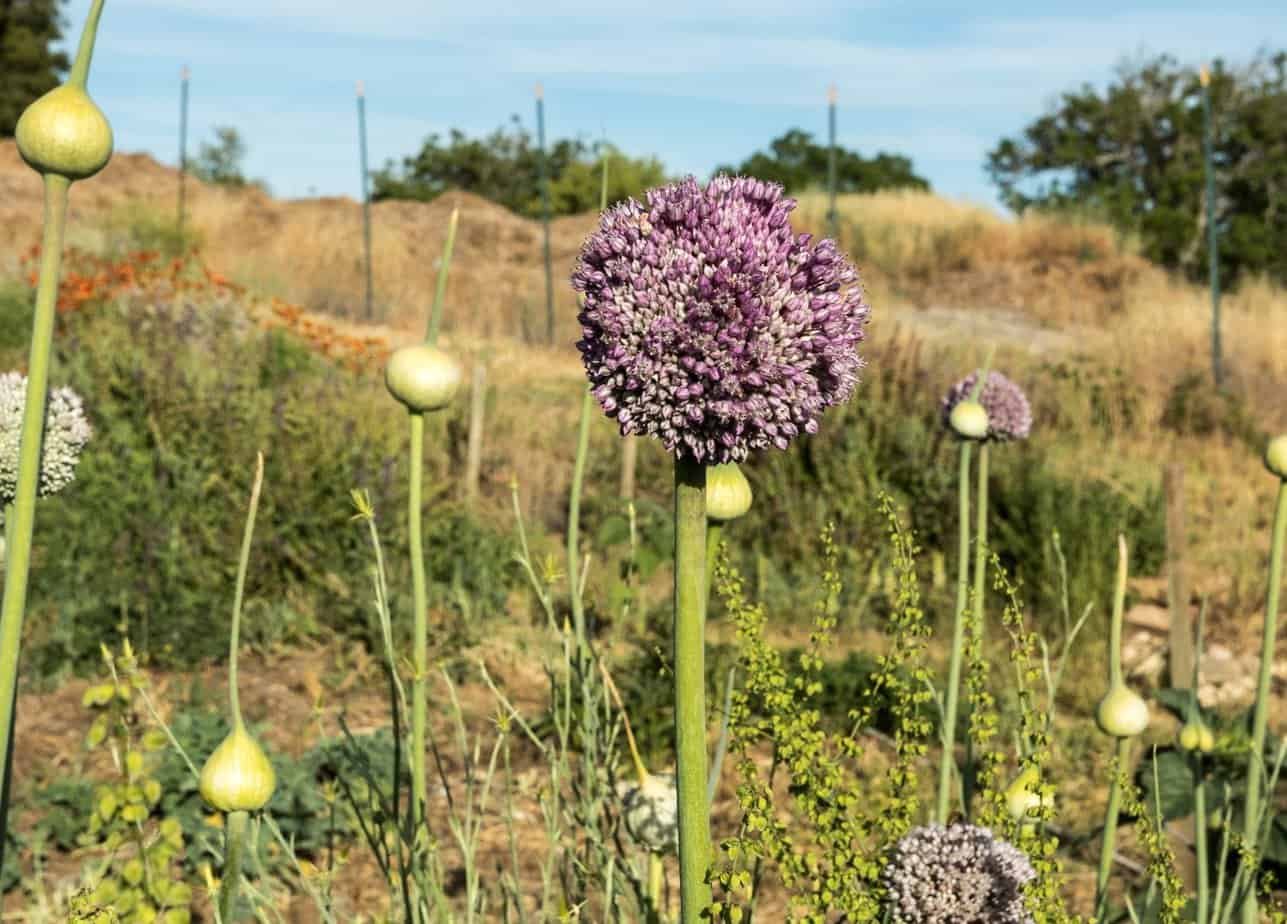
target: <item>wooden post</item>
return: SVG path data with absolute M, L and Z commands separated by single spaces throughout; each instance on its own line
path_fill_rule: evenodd
M 632 435 L 623 437 L 622 446 L 622 462 L 620 484 L 620 496 L 624 499 L 633 500 L 635 496 L 638 440 L 637 436 Z
M 1184 469 L 1182 464 L 1172 463 L 1166 466 L 1163 476 L 1163 484 L 1166 507 L 1166 525 L 1168 596 L 1170 619 L 1170 638 L 1169 678 L 1171 687 L 1178 689 L 1189 689 L 1192 685 L 1193 663 L 1193 630 L 1189 604 L 1189 588 L 1185 571 L 1186 543 L 1186 524 L 1184 498 Z
M 368 321 L 374 320 L 372 248 L 369 179 L 365 109 L 364 82 L 358 81 L 356 85 L 357 113 L 358 111 L 362 209 L 365 273 L 365 316 Z
M 467 445 L 467 459 L 465 481 L 465 498 L 467 507 L 472 509 L 478 497 L 481 465 L 486 389 L 486 365 L 481 361 L 477 361 L 474 366 L 471 382 L 471 393 Z

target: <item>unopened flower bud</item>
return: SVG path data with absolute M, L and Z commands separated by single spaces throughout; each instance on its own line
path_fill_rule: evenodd
M 446 407 L 454 397 L 462 381 L 462 369 L 446 352 L 423 343 L 401 348 L 394 352 L 387 363 L 385 376 L 386 386 L 391 394 L 413 412 L 433 411 Z
M 107 119 L 83 88 L 64 84 L 50 91 L 32 103 L 20 116 L 15 129 L 15 137 L 20 154 L 27 164 L 42 174 L 54 174 L 73 180 L 88 178 L 103 168 L 110 158 L 113 148 L 113 134 Z
M 705 500 L 707 517 L 711 520 L 722 522 L 734 520 L 746 514 L 751 506 L 753 496 L 750 484 L 736 463 L 726 463 L 707 467 Z
M 949 414 L 949 424 L 954 433 L 963 439 L 982 440 L 987 436 L 989 427 L 988 416 L 983 406 L 977 401 L 965 400 L 956 405 Z
M 1287 433 L 1277 437 L 1270 441 L 1266 450 L 1264 460 L 1269 471 L 1283 480 L 1287 480 Z
M 258 811 L 268 804 L 275 789 L 275 772 L 263 750 L 239 722 L 207 760 L 200 774 L 199 789 L 206 801 L 224 813 L 239 811 Z
M 1124 684 L 1111 689 L 1099 703 L 1096 713 L 1096 720 L 1099 727 L 1105 734 L 1120 738 L 1133 737 L 1143 732 L 1149 724 L 1149 711 L 1146 701 Z
M 1053 805 L 1053 787 L 1048 784 L 1042 784 L 1036 767 L 1029 767 L 1020 774 L 1005 792 L 1006 805 L 1010 815 L 1017 823 L 1032 824 L 1038 820 L 1038 814 L 1043 805 Z

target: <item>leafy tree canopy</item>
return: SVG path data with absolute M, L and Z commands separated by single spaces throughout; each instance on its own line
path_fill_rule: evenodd
M 266 181 L 248 179 L 243 173 L 243 162 L 247 151 L 245 143 L 237 129 L 229 126 L 215 126 L 213 130 L 215 135 L 215 143 L 201 143 L 196 157 L 188 166 L 189 172 L 203 182 L 237 188 L 253 185 L 267 191 Z
M 430 200 L 449 189 L 461 189 L 487 198 L 515 212 L 532 217 L 541 215 L 540 152 L 535 140 L 515 114 L 507 131 L 503 126 L 484 138 L 472 139 L 454 128 L 445 144 L 438 134 L 429 135 L 418 154 L 404 159 L 400 167 L 390 162 L 372 174 L 372 199 Z M 610 145 L 590 145 L 579 139 L 560 139 L 547 146 L 547 169 L 550 180 L 551 214 L 558 215 L 573 214 L 598 209 L 603 159 L 608 159 L 609 204 L 631 196 L 639 197 L 645 189 L 667 181 L 662 164 L 656 158 L 631 158 Z
M 987 169 L 1006 203 L 1018 212 L 1028 209 L 1074 210 L 1106 219 L 1120 229 L 1138 235 L 1147 257 L 1194 277 L 1205 277 L 1207 266 L 1201 91 L 1198 71 L 1166 56 L 1120 66 L 1115 79 L 1102 93 L 1089 85 L 1064 94 L 1049 112 L 1027 126 L 1019 137 L 1003 139 L 988 155 Z M 1237 71 L 1217 60 L 1210 75 L 1214 162 L 1217 188 L 1215 218 L 1220 235 L 1221 276 L 1228 278 L 1244 271 L 1268 273 L 1280 280 L 1287 279 L 1287 53 L 1263 53 Z
M 21 112 L 32 102 L 59 84 L 71 63 L 66 54 L 52 50 L 51 45 L 62 38 L 62 25 L 59 13 L 60 0 L 0 0 L 0 137 L 11 137 Z
M 782 184 L 788 193 L 796 194 L 810 187 L 824 185 L 827 181 L 829 148 L 814 141 L 811 134 L 799 129 L 791 129 L 770 143 L 768 152 L 756 151 L 738 167 L 720 166 L 715 171 L 748 175 Z M 869 160 L 857 152 L 836 146 L 836 183 L 838 193 L 867 193 L 889 188 L 929 189 L 928 181 L 914 173 L 911 160 L 904 156 L 881 152 Z

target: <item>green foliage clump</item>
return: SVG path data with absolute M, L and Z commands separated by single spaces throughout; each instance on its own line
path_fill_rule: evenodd
M 111 260 L 124 260 L 131 254 L 141 252 L 155 252 L 166 260 L 181 257 L 200 247 L 203 240 L 202 234 L 189 223 L 180 230 L 173 215 L 142 202 L 132 201 L 112 210 L 102 227 L 104 238 L 102 252 L 104 257 Z
M 158 729 L 145 729 L 147 720 L 138 699 L 142 678 L 123 662 L 125 676 L 118 675 L 113 657 L 106 649 L 102 651 L 112 675 L 110 681 L 86 689 L 82 703 L 97 714 L 85 739 L 88 749 L 108 747 L 119 778 L 95 787 L 92 810 L 81 843 L 105 854 L 87 901 L 102 908 L 109 908 L 125 922 L 184 924 L 190 920 L 191 888 L 183 881 L 175 863 L 184 853 L 184 832 L 179 820 L 169 816 L 156 821 L 152 817 L 165 792 L 154 774 L 168 742 Z M 124 662 L 133 662 L 134 655 L 127 642 L 121 657 Z
M 846 573 L 889 573 L 889 550 L 873 539 L 882 529 L 872 501 L 886 491 L 906 510 L 910 526 L 928 548 L 948 550 L 944 566 L 954 570 L 957 498 L 951 439 L 942 424 L 931 382 L 925 372 L 910 366 L 917 357 L 894 354 L 874 363 L 864 384 L 866 396 L 834 410 L 818 434 L 800 438 L 791 452 L 766 455 L 745 468 L 757 501 L 737 527 L 744 564 L 760 556 L 772 560 L 781 580 L 764 588 L 771 608 L 789 613 L 795 586 L 813 579 L 810 535 L 835 518 L 841 568 Z M 1102 370 L 1055 367 L 1039 369 L 1029 392 L 1035 396 L 1033 437 L 1026 442 L 996 448 L 991 461 L 989 546 L 1021 584 L 1021 601 L 1039 613 L 1054 614 L 1060 607 L 1061 567 L 1049 546 L 1031 539 L 1058 531 L 1068 552 L 1068 576 L 1079 597 L 1105 597 L 1111 589 L 1112 569 L 1096 551 L 1113 543 L 1119 531 L 1133 535 L 1139 573 L 1155 573 L 1165 558 L 1165 517 L 1157 480 L 1128 492 L 1119 482 L 1078 471 L 1065 471 L 1056 464 L 1062 447 L 1049 433 L 1066 424 L 1067 405 L 1077 400 L 1110 432 L 1131 422 L 1124 384 Z M 850 587 L 844 603 L 854 611 L 864 610 L 872 597 L 878 613 L 890 605 L 882 588 Z M 951 604 L 931 597 L 927 603 L 937 611 Z
M 542 209 L 540 182 L 541 153 L 536 141 L 515 114 L 510 129 L 500 128 L 483 138 L 472 139 L 454 128 L 445 144 L 436 133 L 429 136 L 415 155 L 404 158 L 400 167 L 390 162 L 372 174 L 372 200 L 405 199 L 428 201 L 453 188 L 485 197 L 517 213 L 538 218 Z M 545 171 L 550 183 L 550 206 L 552 215 L 576 214 L 598 209 L 604 160 L 608 167 L 608 201 L 610 205 L 629 197 L 639 197 L 645 190 L 667 181 L 662 163 L 654 157 L 632 158 L 611 145 L 593 146 L 579 139 L 559 139 L 545 146 Z
M 88 667 L 96 661 L 99 640 L 127 632 L 152 664 L 187 665 L 224 656 L 229 622 L 210 616 L 230 611 L 234 569 L 227 551 L 240 543 L 244 501 L 227 468 L 265 448 L 267 486 L 246 592 L 247 637 L 273 643 L 318 629 L 369 642 L 377 637 L 363 593 L 366 565 L 362 542 L 348 521 L 347 486 L 368 486 L 378 510 L 389 512 L 388 540 L 395 553 L 407 544 L 406 511 L 406 417 L 373 377 L 360 377 L 309 352 L 287 334 L 258 331 L 235 302 L 215 302 L 200 308 L 143 302 L 70 313 L 60 318 L 53 379 L 80 392 L 95 431 L 68 494 L 42 506 L 36 542 L 30 608 L 40 616 L 25 653 L 34 673 L 49 676 L 69 666 Z M 480 615 L 499 611 L 514 580 L 508 537 L 474 518 L 441 492 L 426 497 L 425 544 L 431 606 L 467 606 Z M 442 485 L 452 447 L 433 439 L 426 454 L 432 483 Z M 409 595 L 399 593 L 393 599 L 396 632 L 409 631 Z M 409 585 L 407 556 L 394 554 L 391 581 L 396 588 Z
M 234 188 L 254 186 L 268 193 L 267 183 L 262 179 L 249 180 L 244 174 L 243 163 L 248 149 L 237 128 L 229 126 L 214 126 L 215 142 L 201 142 L 196 158 L 188 165 L 189 171 L 197 178 L 207 183 Z
M 1160 421 L 1163 427 L 1181 435 L 1204 437 L 1218 436 L 1239 442 L 1255 452 L 1261 452 L 1267 438 L 1254 411 L 1238 392 L 1227 387 L 1215 389 L 1206 375 L 1194 372 L 1186 375 L 1173 386 L 1167 396 Z
M 738 166 L 719 166 L 714 172 L 749 175 L 762 180 L 780 183 L 791 195 L 826 183 L 829 167 L 829 146 L 816 143 L 810 133 L 794 127 L 769 143 L 769 151 L 756 151 Z M 838 145 L 836 149 L 836 189 L 839 194 L 869 193 L 884 189 L 909 189 L 929 191 L 930 183 L 915 173 L 910 159 L 903 155 L 880 152 L 870 159 Z
M 1117 78 L 1102 91 L 1088 84 L 1065 93 L 1049 112 L 1027 125 L 1019 136 L 1002 139 L 988 155 L 987 170 L 1011 209 L 1090 210 L 1108 219 L 1123 232 L 1139 236 L 1148 259 L 1203 279 L 1208 269 L 1201 94 L 1198 70 L 1163 55 L 1120 67 Z M 1219 257 L 1221 278 L 1232 279 L 1244 272 L 1265 273 L 1281 281 L 1287 278 L 1287 221 L 1273 193 L 1287 178 L 1287 52 L 1261 53 L 1241 69 L 1232 69 L 1218 60 L 1212 68 L 1210 88 L 1218 204 L 1215 219 L 1221 234 Z
M 712 874 L 718 890 L 711 914 L 715 920 L 738 921 L 751 909 L 767 866 L 781 878 L 797 921 L 823 922 L 839 911 L 850 921 L 879 921 L 883 902 L 882 874 L 886 852 L 911 826 L 918 807 L 919 759 L 925 754 L 931 726 L 923 711 L 931 696 L 924 656 L 929 629 L 920 606 L 913 541 L 900 522 L 888 497 L 881 507 L 891 540 L 897 585 L 889 626 L 890 642 L 865 697 L 850 707 L 848 729 L 827 732 L 814 699 L 821 691 L 822 654 L 831 642 L 840 590 L 836 551 L 830 528 L 822 534 L 824 570 L 817 592 L 810 644 L 794 668 L 764 639 L 765 611 L 747 600 L 740 576 L 721 558 L 716 571 L 716 586 L 737 632 L 744 683 L 734 698 L 729 727 L 740 782 L 736 794 L 744 817 L 738 834 L 722 844 L 724 858 Z M 881 783 L 864 777 L 860 763 L 866 750 L 865 734 L 879 702 L 888 702 L 893 715 L 892 760 Z M 784 823 L 774 802 L 772 779 L 784 773 L 799 825 Z M 771 745 L 772 764 L 766 774 L 753 755 L 764 744 Z

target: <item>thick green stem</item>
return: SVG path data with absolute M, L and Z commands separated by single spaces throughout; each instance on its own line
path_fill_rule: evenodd
M 1194 755 L 1193 769 L 1195 776 L 1194 801 L 1194 840 L 1195 844 L 1197 885 L 1195 924 L 1207 924 L 1209 903 L 1209 876 L 1207 842 L 1207 816 L 1204 775 L 1205 771 L 1202 755 L 1199 751 Z
M 1257 847 L 1259 838 L 1261 782 L 1265 770 L 1263 758 L 1270 697 L 1271 674 L 1273 665 L 1280 591 L 1283 577 L 1284 546 L 1287 541 L 1287 478 L 1280 482 L 1272 530 L 1267 599 L 1263 630 L 1261 658 L 1253 718 L 1247 781 L 1243 836 L 1248 846 Z M 1242 921 L 1246 924 L 1257 924 L 1258 910 L 1254 884 L 1254 871 L 1248 871 L 1252 885 L 1242 906 Z
M 262 452 L 257 455 L 256 469 L 239 558 L 235 587 L 229 646 L 229 675 L 228 679 L 230 714 L 235 728 L 244 728 L 239 702 L 238 669 L 239 631 L 246 576 L 258 504 L 262 486 L 264 462 Z
M 422 534 L 422 481 L 424 438 L 424 414 L 411 412 L 410 419 L 409 504 L 408 509 L 409 547 L 412 569 L 413 603 L 413 666 L 412 691 L 411 816 L 413 824 L 419 825 L 427 798 L 426 755 L 426 725 L 428 656 L 427 597 Z
M 49 367 L 69 184 L 69 179 L 49 174 L 44 176 L 45 212 L 40 269 L 35 306 L 15 496 L 6 515 L 5 583 L 0 613 L 0 755 L 5 755 L 6 775 L 12 746 L 17 690 L 17 673 L 28 584 L 36 495 L 40 472 L 43 431 L 47 401 Z M 0 870 L 3 866 L 7 806 L 0 806 Z
M 1120 808 L 1121 792 L 1120 780 L 1129 759 L 1130 745 L 1130 738 L 1118 737 L 1117 748 L 1105 815 L 1105 824 L 1102 837 L 1100 859 L 1096 883 L 1096 921 L 1104 921 L 1107 907 L 1107 888 L 1115 850 L 1115 840 Z
M 968 599 L 969 545 L 969 471 L 972 443 L 964 439 L 961 443 L 958 483 L 959 515 L 958 576 L 948 680 L 944 698 L 942 743 L 943 749 L 940 767 L 936 820 L 944 825 L 948 822 L 952 778 L 954 765 L 954 751 L 963 644 L 964 617 Z
M 1118 545 L 1119 557 L 1115 580 L 1113 606 L 1110 623 L 1110 635 L 1108 656 L 1109 664 L 1109 692 L 1125 686 L 1121 666 L 1121 643 L 1124 614 L 1124 604 L 1127 576 L 1127 549 L 1124 537 L 1119 535 Z
M 681 924 L 698 924 L 711 899 L 706 877 L 711 851 L 708 805 L 706 796 L 707 776 L 704 641 L 706 597 L 706 559 L 705 466 L 681 457 L 675 462 L 675 503 L 674 654 L 681 916 Z
M 983 642 L 986 636 L 984 605 L 987 543 L 988 486 L 989 468 L 989 443 L 985 441 L 980 444 L 978 460 L 974 575 L 974 620 L 979 639 L 980 655 L 984 655 Z M 965 771 L 962 776 L 963 802 L 966 819 L 969 820 L 974 786 L 974 764 L 973 741 L 967 734 L 965 742 Z
M 220 887 L 218 905 L 221 924 L 231 924 L 236 906 L 236 899 L 240 881 L 245 838 L 249 815 L 244 811 L 235 811 L 225 815 L 225 862 Z
M 589 435 L 593 397 L 587 388 L 584 393 L 580 412 L 576 450 L 569 503 L 567 534 L 567 562 L 570 600 L 578 652 L 583 651 L 586 643 L 586 632 L 583 603 L 580 591 L 579 556 L 579 529 L 580 507 L 588 449 Z
M 458 223 L 459 209 L 453 208 L 450 218 L 439 271 L 437 278 L 434 298 L 427 326 L 426 343 L 431 346 L 436 345 L 445 295 L 449 267 L 451 263 Z
M 82 90 L 86 89 L 88 76 L 99 22 L 103 6 L 103 0 L 93 0 L 82 33 L 77 53 L 67 83 Z

